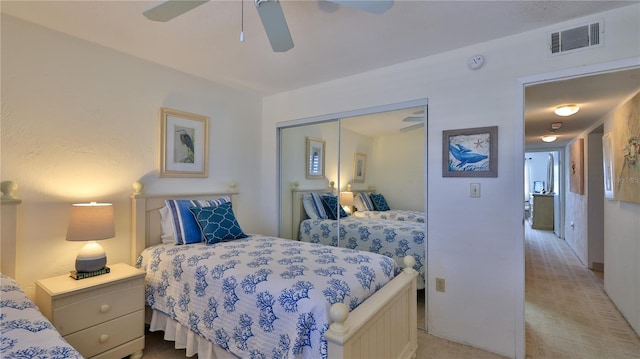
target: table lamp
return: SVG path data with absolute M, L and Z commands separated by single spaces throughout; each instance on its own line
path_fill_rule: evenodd
M 354 197 L 353 192 L 340 192 L 340 203 L 343 207 L 343 209 L 349 214 L 353 213 L 352 212 L 352 207 L 354 204 Z
M 106 255 L 103 249 L 96 241 L 104 239 L 113 238 L 115 234 L 113 208 L 112 204 L 91 202 L 91 203 L 72 204 L 70 217 L 66 239 L 68 241 L 88 241 L 81 249 L 76 257 L 75 268 L 78 273 L 94 272 L 102 270 L 105 266 L 107 261 Z

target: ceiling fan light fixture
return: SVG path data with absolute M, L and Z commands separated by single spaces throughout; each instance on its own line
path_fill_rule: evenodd
M 546 135 L 541 137 L 542 141 L 549 143 L 553 142 L 557 140 L 557 136 L 553 135 Z
M 579 106 L 574 104 L 570 104 L 572 105 L 564 105 L 557 107 L 554 111 L 556 115 L 564 117 L 573 115 L 579 111 Z

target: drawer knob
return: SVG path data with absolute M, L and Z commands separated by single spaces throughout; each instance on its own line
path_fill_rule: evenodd
M 110 310 L 110 306 L 106 304 L 105 304 L 100 307 L 100 311 L 101 313 L 105 313 L 109 311 Z
M 108 341 L 109 337 L 109 335 L 108 334 L 104 334 L 102 335 L 101 335 L 99 339 L 100 343 L 104 343 Z

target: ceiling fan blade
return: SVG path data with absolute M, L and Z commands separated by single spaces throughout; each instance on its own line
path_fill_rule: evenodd
M 144 16 L 151 20 L 156 21 L 166 22 L 203 4 L 210 0 L 168 0 L 160 4 L 143 12 Z
M 403 119 L 403 122 L 424 122 L 424 117 L 422 116 L 410 116 Z
M 416 123 L 418 124 L 411 125 L 400 129 L 400 132 L 407 132 L 418 129 L 424 127 L 424 123 Z
M 279 1 L 275 0 L 255 0 L 256 4 L 257 10 L 266 33 L 274 52 L 285 52 L 294 47 L 294 44 L 281 7 Z
M 392 0 L 329 0 L 332 2 L 351 7 L 369 12 L 376 14 L 382 14 L 384 13 L 393 7 L 394 1 Z

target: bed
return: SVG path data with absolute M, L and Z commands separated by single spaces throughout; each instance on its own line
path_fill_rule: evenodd
M 0 280 L 0 357 L 8 359 L 13 358 L 83 358 L 80 354 L 64 340 L 54 327 L 27 296 L 15 280 L 15 265 L 17 222 L 17 207 L 21 202 L 8 193 L 4 193 L 2 199 L 2 256 Z M 3 181 L 3 189 L 7 187 Z
M 73 358 L 83 358 L 80 354 L 64 340 L 54 327 L 42 314 L 36 306 L 26 295 L 12 277 L 1 274 L 0 279 L 1 288 L 0 313 L 1 322 L 0 327 L 1 338 L 0 343 L 0 357 L 7 359 L 14 358 L 56 358 L 60 359 Z
M 394 209 L 389 208 L 383 195 L 379 194 L 382 197 L 378 197 L 381 206 L 385 207 L 383 211 L 376 208 L 376 203 L 371 200 L 371 195 L 377 195 L 372 192 L 354 192 L 354 204 L 356 209 L 352 214 L 353 216 L 361 218 L 391 220 L 425 223 L 425 216 L 424 212 L 406 210 Z
M 296 191 L 293 196 L 294 200 L 292 207 L 294 211 L 293 216 L 294 226 L 297 227 L 294 233 L 295 237 L 301 241 L 341 247 L 382 254 L 394 259 L 397 264 L 401 265 L 405 256 L 409 255 L 415 258 L 416 262 L 414 269 L 418 272 L 417 289 L 425 289 L 425 223 L 419 222 L 362 218 L 344 214 L 339 220 L 322 218 L 327 213 L 317 213 L 321 205 L 317 204 L 319 196 L 332 196 L 322 191 L 312 191 Z
M 375 281 L 399 269 L 395 262 L 374 254 L 265 236 L 254 235 L 208 246 L 197 243 L 177 246 L 169 242 L 163 245 L 160 210 L 168 199 L 187 199 L 210 200 L 228 196 L 232 205 L 238 192 L 225 193 L 150 195 L 135 193 L 131 196 L 132 212 L 132 263 L 147 267 L 147 302 L 152 310 L 149 330 L 164 330 L 166 339 L 176 341 L 176 348 L 186 348 L 188 357 L 197 353 L 199 358 L 262 357 L 284 356 L 303 358 L 414 358 L 417 347 L 417 312 L 415 278 L 417 274 L 413 268 L 413 259 L 408 256 L 403 270 L 385 284 Z M 267 337 L 272 329 L 284 330 L 287 315 L 293 315 L 296 330 L 303 334 L 278 334 L 276 343 Z M 369 292 L 355 294 L 344 288 L 364 287 L 358 278 L 368 278 Z M 237 315 L 234 325 L 220 324 L 222 316 Z M 314 278 L 320 276 L 330 279 L 334 286 L 321 286 Z M 287 278 L 287 281 L 264 282 L 265 277 Z M 208 295 L 209 286 L 220 292 L 216 295 Z M 199 292 L 206 300 L 197 305 Z M 162 264 L 169 264 L 169 269 L 161 269 Z M 358 284 L 346 281 L 352 277 Z M 220 285 L 210 280 L 221 279 Z M 366 261 L 378 263 L 371 267 Z M 245 302 L 245 298 L 253 298 L 251 302 Z M 179 284 L 171 281 L 181 278 Z M 348 263 L 355 264 L 355 271 Z M 258 309 L 258 314 L 249 314 Z

